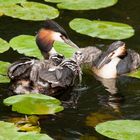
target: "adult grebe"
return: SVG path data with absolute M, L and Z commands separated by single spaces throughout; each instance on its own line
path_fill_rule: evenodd
M 55 22 L 51 20 L 46 20 L 45 25 L 42 29 L 40 29 L 36 37 L 36 42 L 41 52 L 45 59 L 46 60 L 39 60 L 31 58 L 20 59 L 20 60 L 15 62 L 9 67 L 8 71 L 8 75 L 11 80 L 12 86 L 11 86 L 13 91 L 17 93 L 28 93 L 32 92 L 37 93 L 45 93 L 49 95 L 51 95 L 58 91 L 57 89 L 60 89 L 68 87 L 73 85 L 73 82 L 76 76 L 78 75 L 79 71 L 79 67 L 74 60 L 70 60 L 64 59 L 64 55 L 63 57 L 62 55 L 57 53 L 53 48 L 53 42 L 56 41 L 61 41 L 66 43 L 73 47 L 78 48 L 69 38 L 65 30 L 59 25 Z
M 88 62 L 92 68 L 92 71 L 98 76 L 102 78 L 115 78 L 119 75 L 120 75 L 131 72 L 132 71 L 136 69 L 140 66 L 140 55 L 136 52 L 135 51 L 130 49 L 126 49 L 125 43 L 121 41 L 117 41 L 113 43 L 108 47 L 107 51 L 103 52 L 99 49 L 95 47 L 89 47 L 81 49 L 80 49 L 75 53 L 74 57 L 76 61 L 78 61 L 79 64 L 83 64 Z M 89 52 L 88 54 L 86 53 Z

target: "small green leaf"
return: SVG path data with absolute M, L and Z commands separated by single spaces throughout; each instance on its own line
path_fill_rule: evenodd
M 93 37 L 97 37 L 103 39 L 108 39 L 117 40 L 129 38 L 134 35 L 134 29 L 130 26 L 126 24 L 114 22 L 104 21 L 100 21 L 94 20 L 92 21 L 87 19 L 77 18 L 73 20 L 70 23 L 70 27 L 74 30 L 79 33 Z
M 10 66 L 10 63 L 8 62 L 0 61 L 0 74 L 3 75 L 7 75 L 7 71 L 9 66 Z
M 25 2 L 27 0 L 0 0 L 0 5 L 12 4 Z
M 44 114 L 53 114 L 55 113 L 63 110 L 63 108 L 64 107 L 60 106 L 61 102 L 59 100 L 52 97 L 40 94 L 26 94 L 24 95 L 18 95 L 7 98 L 4 100 L 4 104 L 8 106 L 12 105 L 12 110 L 15 111 L 20 112 L 18 113 L 29 114 L 39 114 L 37 115 Z
M 10 66 L 10 63 L 6 62 L 0 61 L 0 83 L 6 83 L 10 81 L 10 80 L 7 75 L 7 71 L 9 66 Z
M 26 35 L 21 35 L 17 36 L 11 39 L 10 41 L 10 45 L 13 49 L 18 51 L 19 53 L 24 54 L 28 56 L 32 56 L 40 58 L 42 58 L 42 56 L 35 42 L 35 38 L 34 36 Z
M 140 69 L 137 70 L 132 72 L 128 74 L 127 75 L 131 77 L 138 78 L 140 78 Z
M 71 58 L 76 51 L 78 49 L 74 48 L 73 48 L 66 44 L 61 42 L 56 41 L 54 44 L 54 47 L 57 52 L 64 55 L 66 58 Z
M 49 135 L 43 134 L 41 134 L 33 132 L 18 132 L 18 128 L 16 128 L 16 126 L 12 123 L 11 123 L 0 121 L 0 140 L 51 140 L 53 139 L 48 136 Z
M 69 0 L 71 1 L 65 0 L 44 0 L 47 2 L 59 3 L 56 5 L 61 9 L 76 10 L 83 10 L 98 9 L 108 7 L 113 5 L 117 3 L 118 0 L 85 0 L 87 1 L 83 0 Z
M 9 45 L 7 41 L 6 41 L 1 38 L 0 39 L 0 53 L 2 53 L 8 50 L 10 45 Z
M 50 6 L 43 4 L 35 2 L 22 2 L 24 3 L 20 3 L 20 5 L 12 4 L 4 5 L 0 5 L 0 12 L 4 14 L 5 15 L 15 18 L 17 18 L 25 20 L 30 20 L 39 21 L 47 19 L 45 18 L 53 19 L 59 16 L 59 11 L 56 9 Z
M 10 82 L 10 79 L 6 76 L 4 76 L 0 74 L 0 83 L 6 83 Z
M 140 140 L 140 121 L 134 120 L 118 120 L 114 121 L 108 121 L 104 123 L 98 124 L 95 129 L 96 129 L 96 131 L 103 135 L 108 137 L 111 138 L 119 140 Z

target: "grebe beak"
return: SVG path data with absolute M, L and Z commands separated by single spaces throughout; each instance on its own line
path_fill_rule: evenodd
M 79 47 L 69 39 L 65 38 L 63 39 L 65 43 L 74 48 L 79 49 Z

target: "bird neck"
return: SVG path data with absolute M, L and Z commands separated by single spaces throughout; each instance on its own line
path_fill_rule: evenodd
M 49 59 L 50 54 L 55 53 L 56 53 L 55 49 L 53 47 L 54 40 L 51 38 L 51 31 L 43 29 L 41 29 L 37 35 L 36 38 L 36 42 L 38 46 L 38 47 L 42 54 L 45 59 Z

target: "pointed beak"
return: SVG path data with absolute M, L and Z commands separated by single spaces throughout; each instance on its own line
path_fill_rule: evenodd
M 106 64 L 110 62 L 111 60 L 111 56 L 109 55 L 104 57 L 103 58 L 99 63 L 98 63 L 96 67 L 99 69 L 105 65 Z
M 70 46 L 74 48 L 79 49 L 79 47 L 69 39 L 64 39 L 64 42 Z

